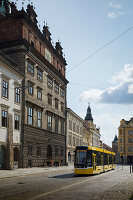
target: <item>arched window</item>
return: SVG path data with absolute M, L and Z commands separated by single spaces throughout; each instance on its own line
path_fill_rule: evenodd
M 19 150 L 16 146 L 14 149 L 14 160 L 15 162 L 19 162 Z

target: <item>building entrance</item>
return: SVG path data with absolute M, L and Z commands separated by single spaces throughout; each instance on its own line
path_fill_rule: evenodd
M 0 169 L 4 169 L 5 167 L 5 150 L 3 146 L 0 146 Z

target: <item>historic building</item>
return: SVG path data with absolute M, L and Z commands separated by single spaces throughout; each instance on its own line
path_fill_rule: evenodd
M 22 10 L 18 11 L 15 4 L 5 0 L 1 0 L 1 5 L 0 9 L 1 13 L 0 18 L 0 47 L 4 52 L 7 55 L 18 63 L 18 69 L 24 76 L 22 84 L 22 116 L 21 159 L 20 157 L 22 167 L 32 167 L 59 164 L 65 164 L 66 160 L 66 97 L 67 81 L 65 72 L 67 63 L 63 55 L 62 48 L 60 42 L 56 42 L 55 46 L 52 45 L 51 36 L 48 26 L 44 24 L 42 32 L 40 30 L 37 24 L 37 15 L 32 5 L 28 4 L 26 11 L 22 8 Z
M 130 164 L 133 163 L 133 118 L 132 118 L 128 121 L 127 121 L 123 119 L 120 121 L 120 125 L 118 129 L 119 134 L 118 137 L 118 151 L 120 155 L 120 160 L 122 163 L 126 163 Z
M 20 159 L 19 161 L 20 156 L 21 134 L 21 102 L 22 104 L 21 97 L 21 90 L 20 90 L 23 77 L 21 73 L 17 70 L 18 66 L 16 63 L 1 51 L 0 52 L 0 96 L 1 94 L 0 103 L 0 169 L 12 169 L 17 168 L 20 164 Z
M 83 145 L 83 128 L 84 120 L 80 117 L 73 111 L 69 108 L 67 108 L 67 162 L 73 162 L 74 160 L 74 154 L 75 148 L 76 146 L 80 146 Z
M 115 135 L 114 140 L 112 142 L 112 148 L 113 152 L 117 153 L 118 151 L 118 139 L 117 135 Z
M 118 139 L 117 135 L 115 135 L 114 140 L 112 142 L 112 148 L 113 152 L 117 153 L 116 154 L 116 163 L 119 163 L 120 159 L 118 149 Z
M 84 128 L 84 135 L 86 135 L 87 143 L 86 145 L 94 146 L 96 147 L 100 147 L 100 129 L 96 127 L 96 126 L 93 122 L 93 117 L 92 117 L 90 105 L 88 105 L 88 107 L 85 119 Z

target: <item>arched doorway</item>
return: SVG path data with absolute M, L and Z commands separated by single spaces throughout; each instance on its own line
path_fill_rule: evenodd
M 53 159 L 52 158 L 52 149 L 51 145 L 48 145 L 47 150 L 47 160 Z
M 71 154 L 72 153 L 68 152 L 68 162 L 71 162 Z
M 6 169 L 6 161 L 5 163 L 6 156 L 6 147 L 2 145 L 1 147 L 0 145 L 0 169 Z
M 14 149 L 14 169 L 17 169 L 19 166 L 19 150 L 16 146 Z

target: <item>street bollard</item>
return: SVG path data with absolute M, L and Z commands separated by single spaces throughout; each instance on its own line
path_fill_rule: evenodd
M 133 163 L 132 165 L 132 174 L 133 172 Z

